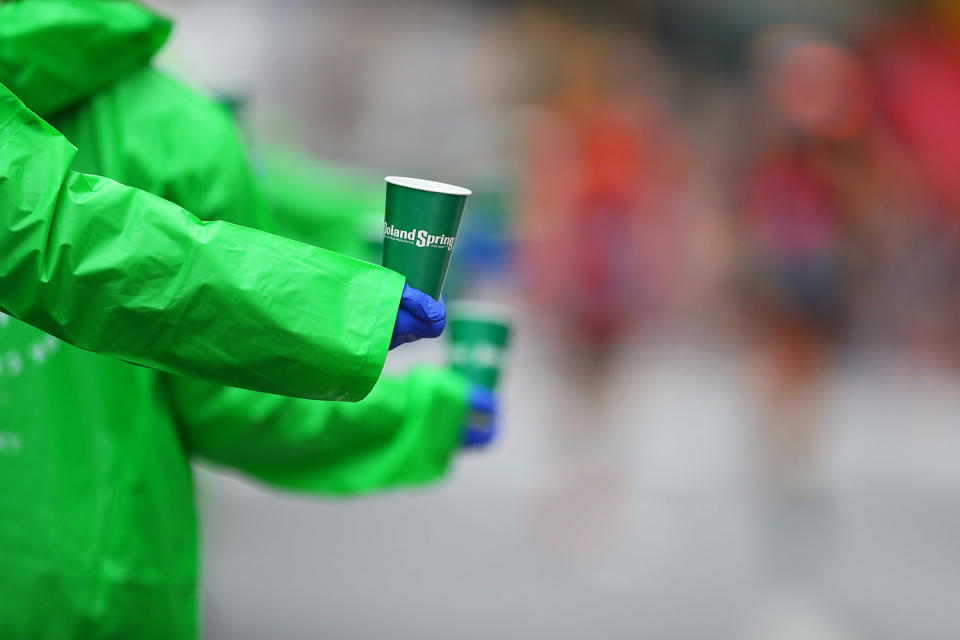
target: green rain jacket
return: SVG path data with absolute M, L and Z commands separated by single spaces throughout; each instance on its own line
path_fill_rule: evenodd
M 0 312 L 0 364 L 0 637 L 5 640 L 79 638 L 192 638 L 197 636 L 198 535 L 189 458 L 193 455 L 234 468 L 273 485 L 328 494 L 348 494 L 429 482 L 445 473 L 465 414 L 466 383 L 450 374 L 425 367 L 402 379 L 381 379 L 362 403 L 321 402 L 261 393 L 236 387 L 310 397 L 358 399 L 366 394 L 382 368 L 402 281 L 385 270 L 246 227 L 270 228 L 270 217 L 251 175 L 234 128 L 219 108 L 148 64 L 167 36 L 170 24 L 136 5 L 109 1 L 26 0 L 0 5 L 0 82 L 66 136 L 76 150 L 0 86 Z M 92 350 L 151 367 L 138 367 Z

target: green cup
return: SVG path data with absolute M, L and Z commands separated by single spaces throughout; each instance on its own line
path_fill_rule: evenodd
M 467 197 L 472 191 L 458 186 L 414 178 L 387 177 L 383 256 L 383 266 L 405 275 L 408 284 L 438 300 L 442 291 Z
M 474 383 L 492 390 L 496 388 L 499 378 L 511 331 L 511 314 L 506 308 L 486 303 L 462 302 L 451 304 L 448 313 L 448 331 L 450 338 L 450 361 L 452 368 Z

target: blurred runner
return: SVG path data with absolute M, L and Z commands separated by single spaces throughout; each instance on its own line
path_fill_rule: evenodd
M 819 638 L 842 638 L 835 622 L 816 597 L 818 583 L 833 551 L 833 505 L 824 491 L 823 462 L 825 383 L 843 338 L 848 314 L 849 236 L 853 206 L 843 170 L 868 125 L 869 105 L 862 65 L 850 51 L 813 30 L 794 26 L 776 26 L 758 34 L 754 50 L 759 92 L 758 113 L 747 119 L 746 136 L 760 145 L 747 166 L 740 195 L 744 301 L 749 333 L 758 354 L 756 377 L 760 412 L 757 439 L 760 496 L 759 510 L 766 577 L 771 588 L 761 606 L 751 638 L 781 638 L 790 630 Z
M 662 244 L 669 238 L 663 194 L 671 160 L 671 150 L 652 114 L 639 112 L 643 104 L 622 103 L 602 97 L 572 96 L 569 102 L 562 96 L 532 131 L 524 206 L 525 253 L 521 262 L 533 296 L 544 312 L 559 322 L 566 342 L 580 349 L 585 359 L 603 361 L 612 349 L 645 318 L 655 313 L 666 294 L 663 260 L 670 250 Z
M 539 501 L 535 515 L 538 532 L 567 556 L 596 557 L 623 543 L 631 506 L 628 499 L 641 424 L 617 422 L 615 406 L 622 390 L 620 377 L 642 329 L 655 325 L 671 294 L 671 271 L 677 258 L 673 212 L 679 175 L 679 139 L 658 86 L 661 60 L 641 34 L 619 26 L 593 27 L 571 15 L 544 10 L 527 17 L 529 30 L 516 39 L 535 50 L 533 58 L 544 62 L 527 81 L 536 94 L 527 98 L 534 104 L 522 136 L 518 255 L 520 275 L 540 326 L 547 328 L 536 336 L 559 386 L 544 417 L 552 427 L 546 473 L 552 492 Z
M 856 189 L 851 187 L 848 168 L 869 124 L 870 104 L 863 66 L 849 50 L 808 28 L 776 25 L 758 34 L 754 48 L 760 111 L 751 115 L 745 136 L 760 145 L 748 165 L 741 190 L 745 299 L 750 325 L 762 348 L 764 366 L 761 377 L 770 414 L 766 431 L 765 466 L 775 475 L 807 474 L 817 455 L 820 401 L 818 388 L 843 334 L 846 319 L 850 229 L 856 208 Z

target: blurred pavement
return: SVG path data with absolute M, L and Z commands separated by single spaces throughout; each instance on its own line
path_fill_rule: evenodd
M 825 571 L 784 590 L 770 581 L 763 556 L 764 525 L 757 487 L 751 476 L 751 406 L 741 364 L 732 355 L 684 338 L 628 348 L 614 371 L 609 412 L 596 420 L 592 444 L 583 447 L 571 425 L 551 421 L 551 404 L 571 393 L 562 369 L 551 365 L 544 335 L 522 324 L 507 383 L 505 437 L 491 453 L 462 457 L 451 480 L 439 488 L 348 502 L 331 502 L 267 492 L 242 481 L 208 473 L 200 474 L 205 531 L 205 625 L 210 639 L 294 638 L 628 638 L 687 639 L 789 638 L 950 639 L 960 637 L 960 619 L 954 606 L 960 589 L 960 464 L 960 433 L 953 427 L 960 404 L 960 381 L 927 371 L 908 372 L 878 355 L 847 364 L 831 386 L 821 482 L 828 518 L 816 509 L 795 521 L 801 548 L 774 545 L 775 553 L 824 555 Z M 438 344 L 390 356 L 394 369 L 421 357 L 443 358 Z M 757 632 L 771 617 L 782 628 Z

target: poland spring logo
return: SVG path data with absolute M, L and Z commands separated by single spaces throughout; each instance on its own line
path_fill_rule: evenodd
M 455 237 L 443 235 L 431 235 L 428 231 L 421 229 L 416 229 L 406 230 L 400 229 L 386 222 L 384 228 L 384 237 L 390 239 L 414 245 L 421 248 L 444 248 L 452 252 L 455 241 Z

